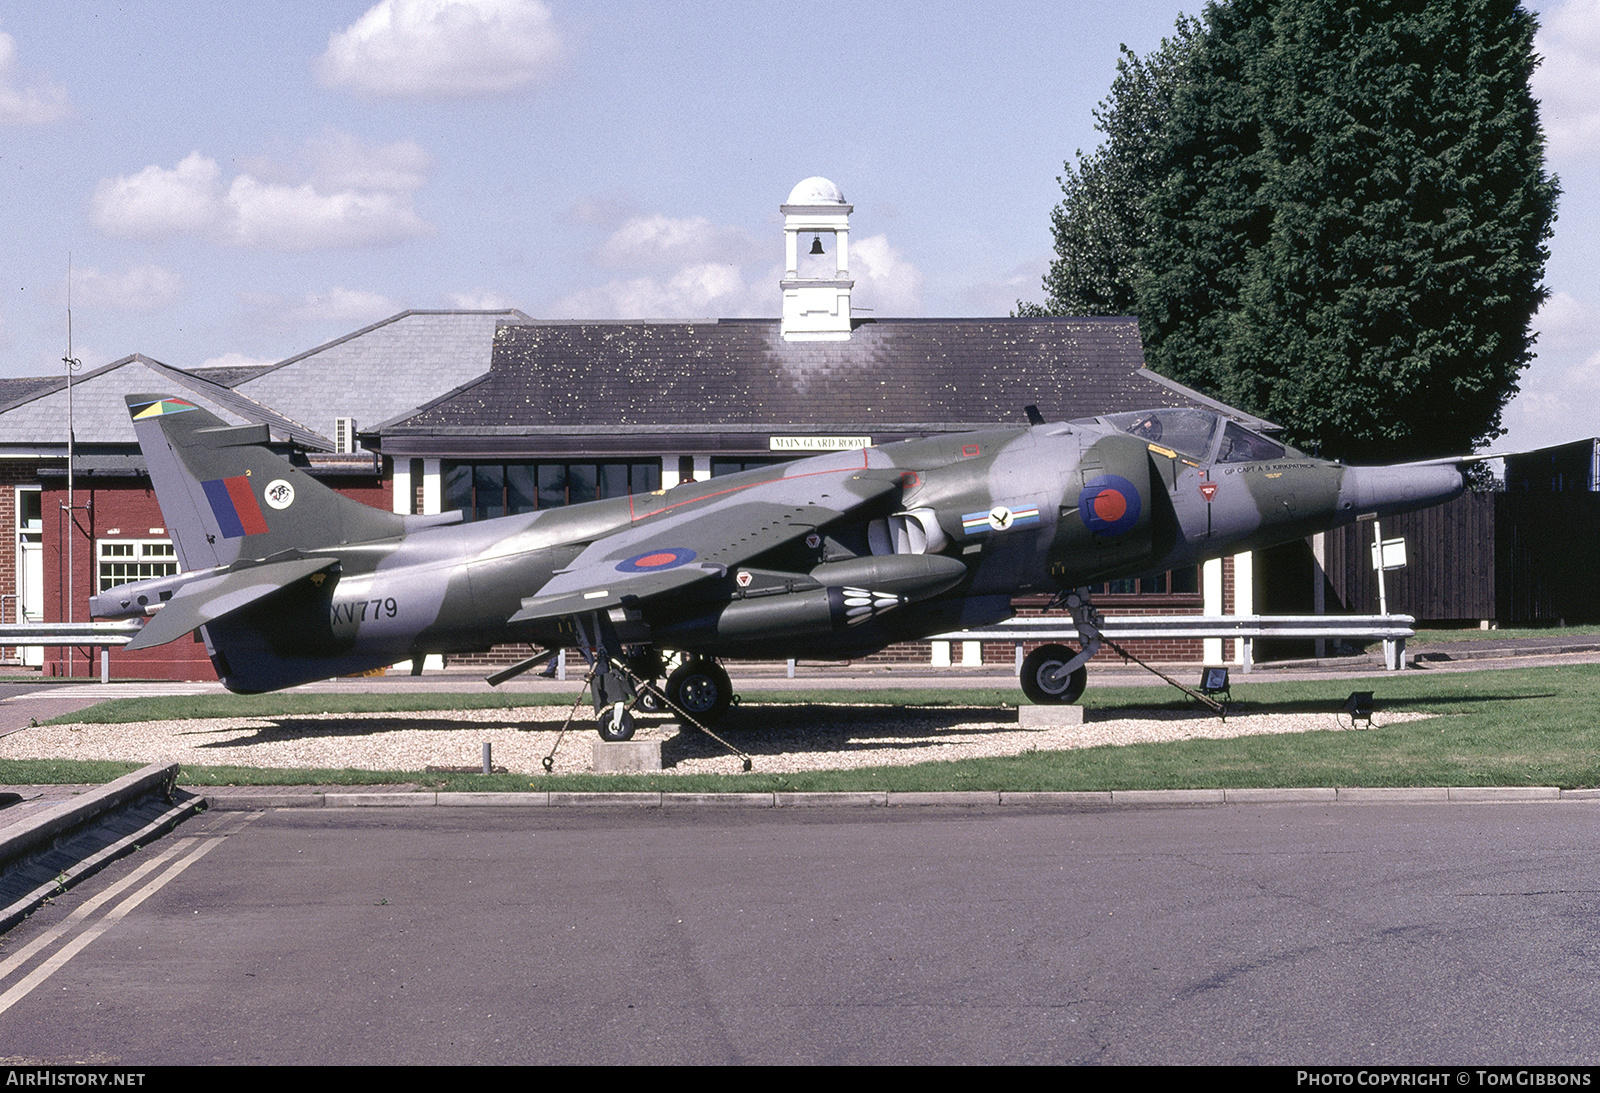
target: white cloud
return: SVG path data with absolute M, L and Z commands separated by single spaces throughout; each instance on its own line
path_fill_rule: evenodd
M 95 225 L 108 234 L 124 238 L 156 240 L 209 229 L 223 217 L 224 210 L 218 163 L 194 151 L 171 170 L 152 165 L 132 175 L 102 180 L 96 187 L 91 212 Z
M 389 244 L 433 234 L 433 229 L 416 213 L 409 195 L 383 192 L 344 191 L 324 194 L 309 183 L 294 187 L 262 183 L 245 174 L 235 179 L 228 193 L 230 241 L 240 245 L 290 251 L 355 248 Z
M 496 290 L 488 289 L 476 289 L 469 292 L 445 293 L 444 298 L 446 306 L 452 309 L 467 310 L 503 310 L 516 308 L 518 304 L 508 296 Z
M 739 227 L 714 225 L 709 219 L 700 216 L 676 218 L 657 213 L 632 216 L 616 229 L 594 253 L 595 262 L 607 266 L 671 263 L 742 262 L 758 260 L 762 250 L 748 232 Z
M 1520 379 L 1520 393 L 1508 404 L 1502 417 L 1508 434 L 1492 445 L 1496 451 L 1521 451 L 1600 435 L 1593 408 L 1600 403 L 1600 309 L 1567 293 L 1555 293 L 1535 317 L 1534 326 L 1538 332 L 1537 357 Z
M 425 184 L 433 161 L 426 151 L 414 141 L 406 140 L 387 145 L 366 145 L 348 133 L 331 131 L 309 144 L 312 173 L 311 182 L 323 191 L 384 191 L 400 193 L 419 191 Z
M 1533 326 L 1538 335 L 1537 348 L 1541 355 L 1556 353 L 1569 355 L 1576 350 L 1596 345 L 1596 337 L 1600 332 L 1600 315 L 1580 300 L 1567 292 L 1556 292 L 1549 297 L 1536 314 Z
M 18 86 L 16 70 L 16 43 L 11 35 L 0 31 L 0 124 L 19 126 L 49 123 L 69 116 L 72 111 L 65 89 L 49 81 L 34 82 L 25 86 Z
M 1550 6 L 1541 16 L 1541 27 L 1535 39 L 1535 50 L 1543 59 L 1535 71 L 1532 79 L 1534 94 L 1541 102 L 1540 118 L 1547 136 L 1549 153 L 1553 160 L 1587 158 L 1600 136 L 1600 0 L 1568 0 L 1564 4 Z
M 1043 276 L 1048 270 L 1051 260 L 1050 255 L 1043 255 L 1013 268 L 998 279 L 974 284 L 963 290 L 962 296 L 974 315 L 987 316 L 1003 316 L 1011 314 L 1016 308 L 1018 301 L 1039 301 L 1044 293 L 1041 286 Z
M 850 242 L 848 255 L 849 272 L 856 283 L 852 302 L 857 306 L 871 309 L 878 317 L 892 317 L 913 315 L 920 313 L 924 275 L 889 243 L 886 235 L 881 234 Z
M 708 317 L 772 317 L 781 313 L 782 237 L 776 230 L 765 246 L 742 227 L 719 224 L 704 216 L 675 217 L 632 210 L 622 201 L 597 201 L 579 205 L 574 215 L 586 223 L 620 222 L 590 256 L 597 265 L 640 267 L 648 272 L 640 276 L 620 278 L 565 294 L 539 312 L 551 318 L 616 319 Z M 918 314 L 921 306 L 924 277 L 882 234 L 850 242 L 849 275 L 856 280 L 855 302 L 885 316 Z M 832 274 L 832 257 L 819 261 Z
M 613 319 L 776 316 L 781 312 L 782 266 L 765 261 L 781 257 L 781 236 L 775 231 L 768 249 L 741 227 L 718 224 L 703 216 L 673 217 L 660 213 L 634 213 L 616 201 L 579 206 L 585 223 L 626 217 L 590 256 L 598 265 L 642 267 L 653 272 L 630 278 L 618 278 L 564 295 L 539 311 L 550 318 Z M 920 313 L 924 277 L 882 234 L 850 242 L 849 273 L 856 281 L 855 302 L 886 317 Z M 831 258 L 825 262 L 831 275 Z
M 665 276 L 615 280 L 563 296 L 549 305 L 545 312 L 551 318 L 622 319 L 708 317 L 747 317 L 777 313 L 779 301 L 776 271 L 769 285 L 750 285 L 740 268 L 731 264 L 699 263 L 685 266 Z
M 334 287 L 323 293 L 307 295 L 302 302 L 288 308 L 284 317 L 292 321 L 334 321 L 342 323 L 364 323 L 387 317 L 404 310 L 403 305 L 379 293 L 341 287 Z
M 431 160 L 415 141 L 369 146 L 344 133 L 332 133 L 308 146 L 309 180 L 296 184 L 263 180 L 250 173 L 239 174 L 224 188 L 216 162 L 194 151 L 171 170 L 152 165 L 132 175 L 103 180 L 95 190 L 92 216 L 99 229 L 117 237 L 156 240 L 197 233 L 233 245 L 292 251 L 355 248 L 390 244 L 434 234 L 434 229 L 415 211 L 413 193 L 424 184 Z
M 81 306 L 123 311 L 154 311 L 173 303 L 182 291 L 182 279 L 176 272 L 154 265 L 133 266 L 120 273 L 104 273 L 93 267 L 82 267 L 73 271 L 71 288 L 73 304 Z
M 550 9 L 538 0 L 382 0 L 347 28 L 330 36 L 328 49 L 318 61 L 321 80 L 328 87 L 348 86 L 366 97 L 445 98 L 500 94 L 513 91 L 549 74 L 562 49 Z

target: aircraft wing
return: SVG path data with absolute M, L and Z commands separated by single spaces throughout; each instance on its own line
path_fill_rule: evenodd
M 871 467 L 867 453 L 848 453 L 853 463 L 838 469 L 820 469 L 704 494 L 644 518 L 626 529 L 591 543 L 566 570 L 560 571 L 535 594 L 522 600 L 522 608 L 509 621 L 522 622 L 561 617 L 630 604 L 726 575 L 727 571 L 766 551 L 812 533 L 851 512 L 896 495 L 902 486 L 898 470 Z

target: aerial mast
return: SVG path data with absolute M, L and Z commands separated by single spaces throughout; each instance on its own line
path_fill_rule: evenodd
M 67 350 L 63 359 L 66 375 L 67 415 L 67 501 L 63 511 L 66 518 L 67 552 L 67 578 L 66 623 L 75 622 L 75 542 L 76 522 L 74 456 L 74 428 L 72 378 L 74 371 L 81 369 L 81 361 L 74 357 L 72 351 L 71 272 L 71 257 L 69 251 L 67 277 Z M 73 658 L 70 645 L 67 659 L 67 676 L 73 676 Z

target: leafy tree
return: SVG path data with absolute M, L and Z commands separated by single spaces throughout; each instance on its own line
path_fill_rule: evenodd
M 1186 24 L 1145 62 L 1126 54 L 1098 122 L 1108 142 L 1062 178 L 1066 199 L 1055 212 L 1058 259 L 1046 279 L 1047 311 L 1138 314 L 1152 367 L 1217 397 L 1283 423 L 1293 443 L 1360 460 L 1418 458 L 1468 450 L 1501 434 L 1500 412 L 1532 354 L 1529 322 L 1545 293 L 1541 281 L 1558 189 L 1543 167 L 1543 140 L 1529 87 L 1535 19 L 1511 0 L 1235 0 L 1209 7 L 1201 25 Z

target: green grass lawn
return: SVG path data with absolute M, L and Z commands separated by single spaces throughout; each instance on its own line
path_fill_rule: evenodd
M 185 784 L 388 784 L 407 782 L 449 790 L 596 789 L 710 791 L 835 790 L 1068 790 L 1304 786 L 1554 785 L 1568 788 L 1600 786 L 1600 664 L 1566 667 L 1439 674 L 1421 671 L 1364 681 L 1310 681 L 1235 684 L 1233 712 L 1325 712 L 1330 729 L 1347 693 L 1358 688 L 1378 693 L 1375 731 L 1320 732 L 1031 753 L 1015 757 L 798 774 L 694 775 L 451 775 L 432 773 L 185 767 Z M 434 695 L 283 695 L 129 699 L 101 704 L 61 720 L 120 722 L 181 717 L 259 716 L 572 703 L 572 696 Z M 812 705 L 825 717 L 825 704 L 1015 707 L 1023 697 L 1010 687 L 953 691 L 770 692 L 752 696 L 746 707 Z M 102 782 L 134 768 L 132 764 L 0 760 L 0 783 Z M 1134 710 L 1183 706 L 1170 688 L 1091 689 L 1084 704 L 1095 710 Z M 1437 716 L 1412 722 L 1385 721 L 1385 711 L 1419 711 Z
M 1408 646 L 1444 643 L 1464 643 L 1493 640 L 1513 640 L 1523 638 L 1592 638 L 1600 634 L 1600 626 L 1592 624 L 1562 627 L 1483 629 L 1476 627 L 1418 629 L 1414 637 L 1408 640 Z

